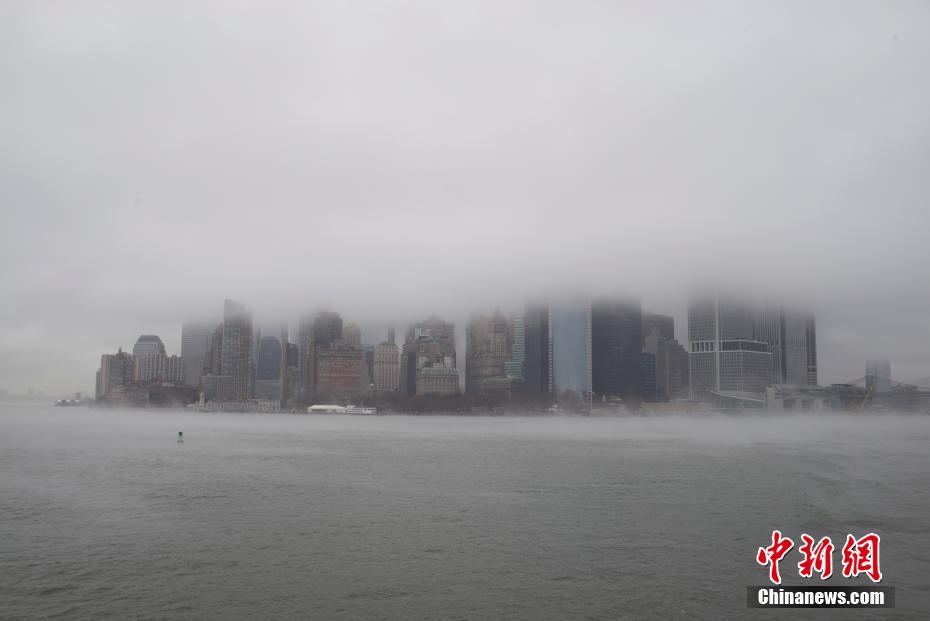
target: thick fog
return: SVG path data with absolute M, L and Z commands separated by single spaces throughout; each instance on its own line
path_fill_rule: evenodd
M 518 309 L 527 294 L 565 289 L 639 294 L 646 309 L 675 315 L 677 337 L 685 342 L 687 293 L 697 284 L 716 284 L 810 308 L 817 316 L 820 381 L 827 384 L 862 377 L 866 357 L 889 358 L 896 380 L 930 377 L 930 70 L 930 4 L 919 2 L 656 3 L 652 2 L 410 2 L 224 3 L 3 2 L 0 15 L 0 390 L 91 391 L 100 354 L 130 347 L 141 333 L 160 334 L 171 353 L 180 353 L 180 323 L 189 317 L 220 316 L 224 296 L 244 303 L 264 326 L 325 305 L 363 326 L 363 341 L 379 342 L 388 323 L 404 324 L 436 313 L 460 325 L 476 309 Z

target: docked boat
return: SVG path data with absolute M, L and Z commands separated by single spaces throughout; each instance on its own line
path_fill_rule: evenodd
M 324 404 L 318 404 L 307 407 L 307 413 L 314 414 L 373 414 L 377 413 L 377 409 L 372 407 L 363 407 L 352 405 L 343 406 Z

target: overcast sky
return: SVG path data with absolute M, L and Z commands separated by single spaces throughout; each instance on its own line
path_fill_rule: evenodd
M 474 309 L 519 307 L 525 295 L 551 287 L 637 293 L 647 308 L 676 315 L 678 337 L 686 341 L 685 308 L 693 284 L 714 282 L 808 307 L 817 313 L 822 383 L 862 377 L 866 357 L 888 357 L 896 380 L 930 376 L 930 6 L 927 2 L 428 2 L 6 2 L 0 11 L 0 390 L 91 391 L 100 353 L 131 347 L 140 333 L 161 334 L 170 352 L 179 353 L 181 320 L 206 314 L 219 317 L 224 295 L 253 308 L 257 320 L 295 319 L 299 311 L 325 304 L 367 327 L 439 314 L 460 324 Z M 375 343 L 385 336 L 369 327 L 364 340 Z

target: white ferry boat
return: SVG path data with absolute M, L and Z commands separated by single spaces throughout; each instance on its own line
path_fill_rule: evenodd
M 332 414 L 375 414 L 378 409 L 371 407 L 361 407 L 353 405 L 344 406 L 324 404 L 318 404 L 307 407 L 307 413 L 316 414 L 323 414 L 327 413 Z

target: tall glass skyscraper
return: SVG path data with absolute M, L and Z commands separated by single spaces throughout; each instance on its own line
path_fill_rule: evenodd
M 592 390 L 591 307 L 587 300 L 553 303 L 549 308 L 549 318 L 552 354 L 552 392 L 559 396 L 564 396 L 568 393 L 581 398 L 588 398 Z

